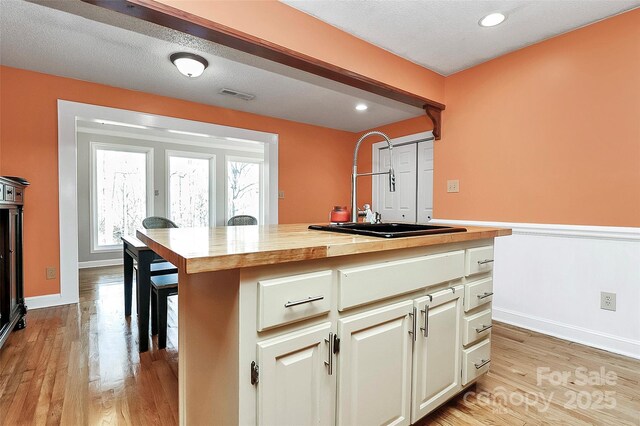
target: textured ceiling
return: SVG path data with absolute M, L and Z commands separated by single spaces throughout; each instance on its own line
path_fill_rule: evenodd
M 0 63 L 9 66 L 151 93 L 306 123 L 356 132 L 424 114 L 422 110 L 293 69 L 178 32 L 74 0 L 48 0 L 39 4 L 17 0 L 1 0 L 0 5 Z M 181 75 L 169 60 L 169 55 L 178 51 L 187 51 L 200 54 L 209 61 L 209 66 L 201 77 L 193 79 Z M 245 101 L 218 94 L 223 87 L 256 95 L 253 101 Z M 356 112 L 353 107 L 362 100 L 370 106 L 366 112 Z
M 371 43 L 444 75 L 449 75 L 509 52 L 639 6 L 640 0 L 422 0 L 404 1 L 280 0 L 283 2 Z M 491 12 L 501 12 L 508 17 L 501 25 L 490 28 L 479 27 L 478 21 Z

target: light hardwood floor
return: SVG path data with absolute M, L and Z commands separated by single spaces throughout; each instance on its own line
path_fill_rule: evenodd
M 177 369 L 177 304 L 175 298 L 170 298 L 169 326 L 167 350 L 158 350 L 155 338 L 149 351 L 140 355 L 137 351 L 137 328 L 135 315 L 126 320 L 123 311 L 123 290 L 121 267 L 84 270 L 80 272 L 80 304 L 29 311 L 27 329 L 12 334 L 0 353 L 0 422 L 7 425 L 34 424 L 76 425 L 117 424 L 152 425 L 177 424 L 178 400 Z M 458 425 L 592 424 L 615 425 L 640 425 L 640 361 L 634 360 L 503 324 L 495 324 L 493 329 L 492 362 L 490 373 L 465 392 L 426 418 L 421 424 Z M 608 374 L 610 384 L 581 384 L 579 368 Z M 555 384 L 545 380 L 538 386 L 537 368 L 548 368 L 552 375 L 563 373 L 568 376 L 565 382 Z

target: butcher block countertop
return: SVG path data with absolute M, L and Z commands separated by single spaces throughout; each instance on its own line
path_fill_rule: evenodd
M 182 228 L 137 230 L 137 237 L 155 252 L 189 274 L 316 259 L 408 248 L 436 245 L 499 237 L 511 235 L 511 230 L 503 228 L 464 226 L 468 232 L 463 232 L 388 239 L 384 238 L 345 234 L 307 229 L 309 224 L 290 224 L 286 225 L 241 226 L 206 228 Z

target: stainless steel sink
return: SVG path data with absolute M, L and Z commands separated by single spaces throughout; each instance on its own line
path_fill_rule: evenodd
M 384 238 L 394 238 L 414 236 L 439 234 L 461 232 L 466 232 L 466 228 L 437 225 L 417 224 L 395 223 L 381 223 L 377 224 L 363 223 L 347 223 L 343 224 L 319 225 L 310 225 L 308 229 L 333 232 L 362 235 L 379 237 Z

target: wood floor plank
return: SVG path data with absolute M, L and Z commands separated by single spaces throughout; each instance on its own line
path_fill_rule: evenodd
M 177 297 L 169 297 L 168 327 L 167 349 L 158 351 L 156 338 L 152 338 L 150 350 L 142 355 L 137 352 L 137 319 L 135 313 L 129 318 L 124 318 L 122 267 L 110 267 L 80 270 L 80 304 L 28 311 L 26 329 L 12 333 L 0 353 L 0 425 L 177 425 L 178 419 Z M 472 425 L 516 426 L 521 425 L 618 425 L 640 426 L 640 361 L 504 324 L 495 323 L 492 332 L 492 359 L 490 372 L 476 383 L 422 420 L 420 424 L 449 426 Z M 616 373 L 614 384 L 580 384 L 575 375 L 576 368 Z M 592 399 L 605 392 L 613 392 L 615 408 L 573 407 L 571 403 L 578 394 Z M 570 374 L 570 380 L 556 385 L 546 380 L 539 383 L 539 368 L 547 368 L 553 372 Z M 530 405 L 522 401 L 530 397 Z

